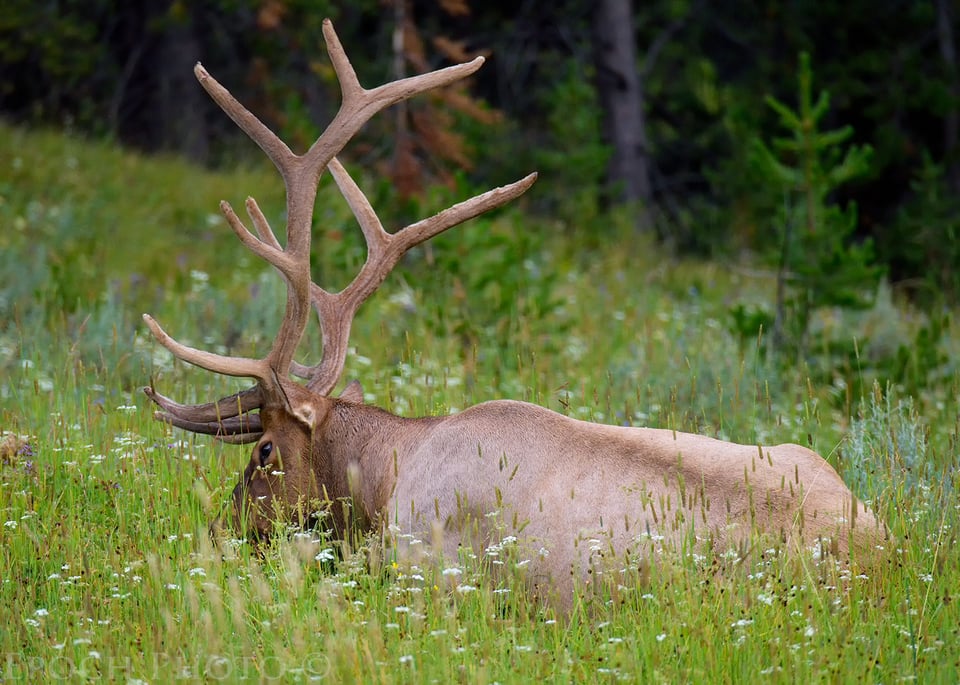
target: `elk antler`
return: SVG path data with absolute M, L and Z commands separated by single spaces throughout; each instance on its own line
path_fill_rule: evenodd
M 342 104 L 335 118 L 304 155 L 297 155 L 198 64 L 194 71 L 202 86 L 233 121 L 265 152 L 283 177 L 287 200 L 287 246 L 282 247 L 253 197 L 247 199 L 246 208 L 257 235 L 252 234 L 226 201 L 219 206 L 236 236 L 249 250 L 277 268 L 287 284 L 286 310 L 281 325 L 267 356 L 261 359 L 225 356 L 185 346 L 168 335 L 150 315 L 143 316 L 153 336 L 179 359 L 216 373 L 257 379 L 257 385 L 214 402 L 197 405 L 182 405 L 146 387 L 145 393 L 161 408 L 156 417 L 191 432 L 211 434 L 230 442 L 254 442 L 262 431 L 258 417 L 249 413 L 271 402 L 287 403 L 283 385 L 290 382 L 289 372 L 307 379 L 307 388 L 322 395 L 331 392 L 343 370 L 351 324 L 357 308 L 373 293 L 407 250 L 447 229 L 516 198 L 534 183 L 536 173 L 512 184 L 489 191 L 391 234 L 386 232 L 363 193 L 335 157 L 367 121 L 380 110 L 425 91 L 450 84 L 475 72 L 484 63 L 481 56 L 470 62 L 384 84 L 369 91 L 361 86 L 329 19 L 324 21 L 323 30 L 329 55 L 341 87 Z M 332 294 L 312 282 L 310 274 L 310 249 L 312 217 L 320 174 L 328 167 L 359 223 L 368 247 L 367 260 L 356 277 L 344 290 Z M 323 347 L 321 361 L 310 368 L 294 361 L 294 354 L 306 328 L 311 303 L 316 310 L 321 325 Z
M 263 432 L 259 415 L 251 412 L 261 406 L 262 400 L 260 387 L 256 385 L 250 388 L 215 402 L 198 405 L 186 405 L 180 404 L 158 393 L 151 387 L 143 388 L 146 395 L 164 410 L 155 414 L 156 418 L 191 432 L 215 435 L 223 441 L 233 443 L 255 442 Z

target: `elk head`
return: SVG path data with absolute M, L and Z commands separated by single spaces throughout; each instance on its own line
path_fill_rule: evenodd
M 256 233 L 250 231 L 226 201 L 219 206 L 233 232 L 249 250 L 275 267 L 287 284 L 285 315 L 271 348 L 263 359 L 230 357 L 195 349 L 175 341 L 148 314 L 143 316 L 153 336 L 179 359 L 218 374 L 256 379 L 254 386 L 213 403 L 182 405 L 146 387 L 144 392 L 162 409 L 154 416 L 177 427 L 232 443 L 255 443 L 243 477 L 234 492 L 235 513 L 239 517 L 247 502 L 250 528 L 264 534 L 275 519 L 288 512 L 309 513 L 310 501 L 323 496 L 324 455 L 318 429 L 335 403 L 363 401 L 359 386 L 349 386 L 339 398 L 329 397 L 343 370 L 352 320 L 359 306 L 375 291 L 406 251 L 443 231 L 518 197 L 535 182 L 536 173 L 512 184 L 483 193 L 393 233 L 385 231 L 370 203 L 335 156 L 375 113 L 398 102 L 465 77 L 479 69 L 484 58 L 390 83 L 368 90 L 361 86 L 329 20 L 324 21 L 323 30 L 330 59 L 341 87 L 342 105 L 331 123 L 303 155 L 296 154 L 198 64 L 194 71 L 201 85 L 233 121 L 263 150 L 279 171 L 285 184 L 287 217 L 286 245 L 281 245 L 253 197 L 246 200 L 246 209 Z M 328 169 L 360 225 L 367 244 L 367 259 L 355 279 L 339 293 L 325 290 L 311 281 L 310 260 L 311 226 L 319 178 Z M 306 367 L 293 359 L 307 324 L 311 305 L 316 312 L 322 331 L 322 358 L 316 365 Z M 291 374 L 305 380 L 304 385 L 292 380 Z

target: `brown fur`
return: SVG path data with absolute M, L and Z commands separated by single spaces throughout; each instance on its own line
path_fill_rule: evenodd
M 576 578 L 584 579 L 591 565 L 647 546 L 672 548 L 691 540 L 721 551 L 750 542 L 758 532 L 794 550 L 820 544 L 844 556 L 852 546 L 867 552 L 881 541 L 885 533 L 874 515 L 856 499 L 827 461 L 809 449 L 791 444 L 762 447 L 736 444 L 702 436 L 660 429 L 619 427 L 578 421 L 532 404 L 503 400 L 483 403 L 451 416 L 407 420 L 361 402 L 354 386 L 341 398 L 321 397 L 294 385 L 289 391 L 297 420 L 274 408 L 263 409 L 263 435 L 234 494 L 238 511 L 245 501 L 260 504 L 248 517 L 253 531 L 268 532 L 279 499 L 288 512 L 324 493 L 332 500 L 353 497 L 353 505 L 371 527 L 390 525 L 428 541 L 439 526 L 444 531 L 443 552 L 453 562 L 462 543 L 479 550 L 509 534 L 518 537 L 532 561 L 532 576 L 547 580 L 567 602 Z M 282 461 L 283 475 L 269 475 L 275 464 L 259 469 L 259 449 L 269 441 Z M 334 525 L 346 525 L 337 512 Z

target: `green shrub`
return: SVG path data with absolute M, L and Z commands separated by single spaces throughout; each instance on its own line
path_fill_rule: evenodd
M 960 261 L 960 199 L 950 190 L 943 166 L 934 162 L 929 155 L 925 155 L 922 164 L 911 184 L 912 197 L 899 211 L 888 237 L 879 247 L 886 262 L 894 264 L 898 271 L 924 275 L 904 285 L 915 295 L 919 302 L 933 309 L 945 302 L 956 303 L 960 298 L 960 271 L 956 268 Z
M 733 312 L 735 330 L 751 339 L 757 335 L 757 325 L 773 320 L 767 339 L 779 351 L 802 358 L 812 347 L 809 336 L 814 314 L 820 309 L 832 307 L 862 309 L 871 303 L 881 272 L 875 265 L 871 241 L 857 241 L 854 235 L 857 223 L 857 209 L 852 203 L 842 208 L 833 200 L 839 187 L 869 172 L 870 147 L 845 145 L 854 132 L 850 127 L 827 131 L 821 130 L 821 121 L 830 109 L 829 95 L 823 90 L 814 102 L 810 58 L 801 53 L 798 74 L 798 104 L 796 110 L 770 96 L 766 102 L 776 113 L 787 135 L 766 142 L 756 137 L 752 142 L 750 159 L 755 175 L 772 201 L 780 200 L 780 210 L 772 227 L 776 240 L 764 255 L 777 272 L 775 296 L 771 304 L 772 312 L 749 311 L 736 305 Z M 828 341 L 827 348 L 850 348 L 848 340 Z

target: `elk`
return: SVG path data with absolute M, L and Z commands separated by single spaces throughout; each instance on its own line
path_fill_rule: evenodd
M 535 182 L 536 174 L 479 195 L 394 232 L 387 232 L 362 191 L 335 156 L 375 113 L 402 100 L 468 76 L 480 67 L 484 58 L 369 89 L 362 88 L 329 19 L 322 25 L 327 49 L 342 90 L 342 107 L 305 154 L 298 156 L 198 64 L 194 71 L 203 88 L 275 164 L 285 183 L 287 208 L 286 245 L 281 245 L 254 199 L 248 197 L 245 207 L 255 230 L 249 230 L 226 201 L 220 210 L 243 245 L 277 269 L 286 283 L 286 311 L 271 347 L 263 359 L 224 356 L 186 346 L 171 338 L 150 315 L 143 316 L 155 339 L 179 359 L 218 374 L 255 379 L 255 385 L 213 403 L 182 405 L 147 387 L 144 391 L 160 408 L 155 417 L 174 426 L 227 442 L 255 445 L 233 496 L 233 524 L 256 536 L 268 535 L 275 522 L 312 509 L 317 501 L 347 500 L 369 530 L 390 528 L 435 541 L 439 554 L 455 559 L 460 547 L 478 548 L 514 535 L 533 555 L 531 577 L 568 600 L 575 585 L 603 561 L 651 546 L 682 545 L 686 539 L 720 550 L 768 536 L 783 548 L 802 551 L 818 544 L 840 554 L 874 548 L 884 535 L 876 516 L 853 495 L 827 460 L 799 445 L 743 445 L 665 429 L 603 425 L 576 420 L 533 404 L 508 400 L 486 402 L 449 416 L 402 418 L 365 403 L 358 382 L 352 382 L 336 397 L 332 393 L 342 374 L 353 316 L 407 251 L 443 231 L 517 198 Z M 320 175 L 327 169 L 357 219 L 367 244 L 367 259 L 352 282 L 338 293 L 325 290 L 312 281 L 310 259 L 312 217 Z M 320 320 L 322 359 L 311 367 L 293 359 L 308 323 L 311 305 Z M 333 528 L 345 531 L 344 515 L 332 508 Z

